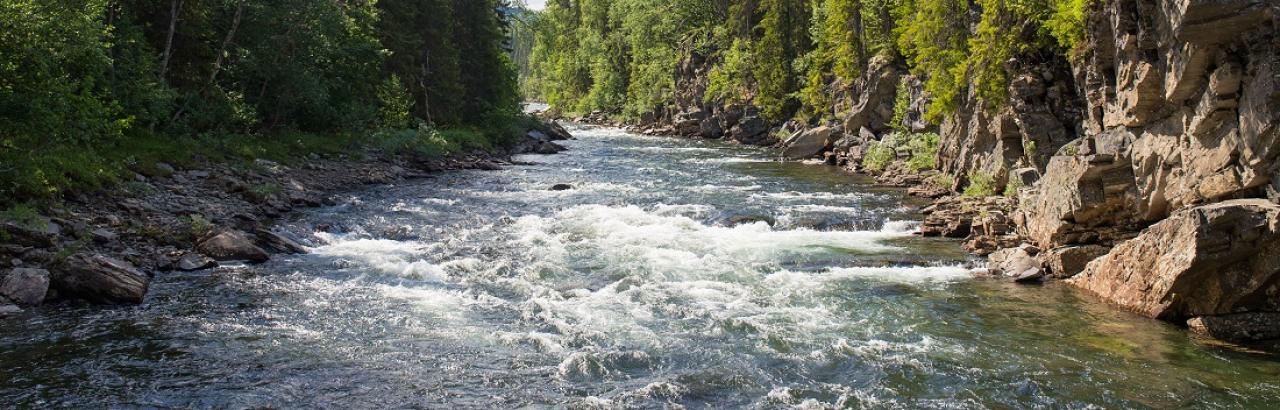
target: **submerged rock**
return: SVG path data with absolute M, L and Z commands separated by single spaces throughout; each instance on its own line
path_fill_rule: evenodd
M 195 271 L 214 268 L 218 266 L 218 262 L 211 258 L 197 253 L 187 253 L 177 260 L 173 267 L 178 270 L 183 271 Z
M 1228 201 L 1179 211 L 1169 218 L 1152 226 L 1137 237 L 1117 246 L 1107 255 L 1090 263 L 1084 272 L 1069 280 L 1071 284 L 1099 295 L 1112 302 L 1150 317 L 1170 320 L 1251 312 L 1280 312 L 1280 206 L 1262 199 Z
M 571 185 L 569 184 L 559 183 L 561 184 L 556 184 L 551 187 L 550 188 L 551 191 L 562 191 L 571 190 L 575 188 Z
M 36 306 L 43 302 L 48 291 L 50 283 L 50 272 L 43 269 L 17 268 L 11 271 L 0 280 L 0 296 L 20 306 Z
M 197 245 L 197 250 L 202 253 L 218 261 L 247 261 L 257 263 L 266 262 L 269 258 L 269 254 L 264 250 L 256 245 L 254 238 L 243 232 L 228 230 L 208 238 Z
M 1197 333 L 1218 339 L 1236 342 L 1247 342 L 1280 339 L 1280 312 L 1254 312 L 1250 313 L 1233 314 L 1217 316 L 1203 316 L 1190 319 L 1187 324 L 1190 329 Z
M 136 269 L 133 264 L 97 254 L 91 255 L 79 254 L 69 258 L 52 273 L 52 284 L 61 297 L 71 297 L 104 304 L 134 304 L 142 302 L 148 289 L 150 278 Z

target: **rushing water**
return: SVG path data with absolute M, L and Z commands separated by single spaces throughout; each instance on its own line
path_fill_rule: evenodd
M 829 167 L 768 161 L 762 150 L 599 129 L 579 131 L 564 155 L 523 158 L 538 163 L 495 172 L 465 171 L 359 192 L 338 206 L 305 213 L 280 227 L 314 239 L 314 254 L 279 258 L 267 265 L 159 275 L 144 306 L 114 309 L 37 309 L 0 323 L 0 407 L 249 408 L 253 407 L 390 408 L 636 407 L 787 408 L 1265 407 L 1280 403 L 1280 363 L 1272 357 L 1207 345 L 1172 326 L 1131 316 L 1058 286 L 1024 287 L 972 276 L 970 260 L 951 242 L 913 237 L 916 202 Z M 571 183 L 576 190 L 550 191 L 555 183 Z

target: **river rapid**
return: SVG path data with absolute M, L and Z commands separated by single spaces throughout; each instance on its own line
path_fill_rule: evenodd
M 300 213 L 278 227 L 313 240 L 313 254 L 277 257 L 265 265 L 226 267 L 200 273 L 158 273 L 145 305 L 125 308 L 32 309 L 0 325 L 0 407 L 153 408 L 778 408 L 1107 408 L 1122 407 L 1263 408 L 1280 403 L 1280 364 L 1275 357 L 1208 344 L 1171 325 L 1130 315 L 1059 285 L 1025 287 L 974 276 L 979 262 L 963 254 L 956 242 L 914 237 L 919 202 L 832 167 L 770 161 L 766 150 L 682 139 L 638 136 L 607 128 L 579 128 L 564 154 L 519 158 L 533 163 L 497 171 L 459 171 L 353 193 L 337 206 Z M 553 191 L 562 182 L 575 189 Z

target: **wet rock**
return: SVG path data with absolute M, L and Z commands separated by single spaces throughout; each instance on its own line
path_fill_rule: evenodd
M 218 262 L 206 256 L 196 253 L 187 253 L 180 257 L 173 266 L 173 268 L 182 271 L 196 271 L 214 268 L 218 266 Z
M 1183 210 L 1152 226 L 1133 239 L 1118 245 L 1106 255 L 1088 264 L 1086 270 L 1068 281 L 1072 284 L 1100 296 L 1116 304 L 1153 318 L 1176 320 L 1199 316 L 1211 316 L 1249 312 L 1280 312 L 1280 240 L 1280 205 L 1261 199 L 1227 201 Z
M 554 121 L 546 123 L 548 136 L 549 136 L 551 141 L 572 140 L 574 138 L 571 133 L 566 130 L 562 125 Z
M 1195 317 L 1187 321 L 1187 325 L 1193 331 L 1200 334 L 1218 339 L 1235 342 L 1250 342 L 1280 339 L 1280 312 L 1253 312 L 1247 313 Z
M 488 171 L 499 171 L 503 169 L 500 165 L 494 162 L 490 161 L 479 161 L 474 164 L 474 168 L 476 169 Z
M 266 262 L 269 258 L 269 254 L 264 250 L 256 245 L 256 240 L 244 232 L 229 230 L 213 236 L 199 243 L 196 250 L 218 261 L 247 261 L 257 263 Z
M 733 227 L 758 223 L 764 223 L 770 226 L 774 226 L 776 223 L 776 219 L 767 215 L 729 215 L 720 219 L 719 224 L 724 226 Z
M 551 192 L 552 191 L 562 191 L 571 190 L 575 188 L 573 186 L 569 184 L 565 184 L 561 183 L 562 184 L 556 184 L 550 187 Z
M 310 252 L 309 248 L 296 239 L 287 236 L 283 234 L 263 229 L 254 231 L 260 242 L 265 248 L 278 253 L 289 254 L 306 254 Z
M 567 150 L 567 148 L 553 142 L 547 141 L 538 144 L 534 151 L 534 152 L 538 154 L 547 155 L 556 154 Z
M 821 153 L 832 143 L 831 139 L 835 132 L 834 128 L 823 126 L 801 132 L 789 141 L 782 154 L 784 158 L 795 160 L 809 158 Z
M 11 271 L 0 280 L 0 296 L 20 306 L 36 306 L 43 302 L 48 291 L 50 282 L 50 272 L 43 269 L 17 268 Z
M 4 303 L 0 300 L 0 317 L 4 317 L 14 315 L 22 312 L 21 308 L 15 305 Z
M 82 299 L 92 302 L 106 304 L 134 304 L 142 302 L 148 289 L 150 278 L 136 269 L 133 264 L 98 254 L 77 254 L 69 258 L 57 267 L 52 274 L 52 286 L 61 297 L 69 297 Z
M 1044 279 L 1046 275 L 1044 270 L 1039 267 L 1034 267 L 1023 271 L 1013 276 L 1014 282 L 1026 284 L 1029 283 L 1039 283 Z

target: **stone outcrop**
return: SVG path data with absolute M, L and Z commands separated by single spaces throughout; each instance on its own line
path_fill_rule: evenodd
M 1147 229 L 1134 239 L 1121 243 L 1105 256 L 1090 263 L 1084 272 L 1069 280 L 1071 284 L 1097 294 L 1114 303 L 1150 317 L 1178 321 L 1201 316 L 1214 316 L 1247 313 L 1280 312 L 1280 206 L 1264 199 L 1245 199 L 1227 201 L 1182 210 Z M 1280 327 L 1280 321 L 1271 325 Z
M 798 132 L 796 136 L 783 143 L 785 147 L 782 153 L 783 157 L 789 159 L 802 159 L 812 157 L 822 153 L 827 150 L 835 142 L 832 138 L 837 136 L 837 129 L 826 126 L 821 126 L 809 130 Z

